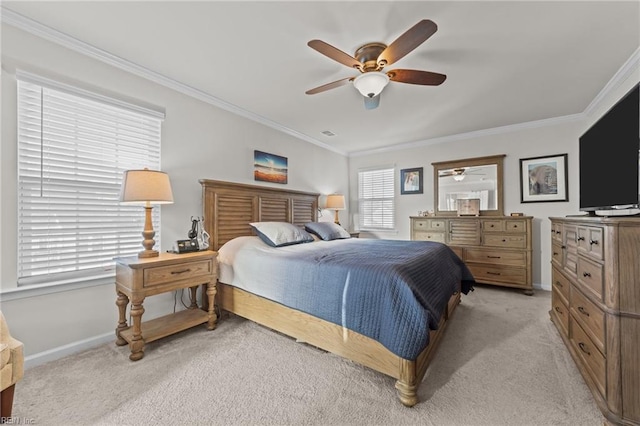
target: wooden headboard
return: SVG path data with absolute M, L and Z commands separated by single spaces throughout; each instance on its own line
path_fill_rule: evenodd
M 288 222 L 302 227 L 306 223 L 317 220 L 319 194 L 315 193 L 212 180 L 200 179 L 203 191 L 204 228 L 210 235 L 210 249 L 216 251 L 226 242 L 236 237 L 254 235 L 249 223 L 261 221 L 275 221 Z

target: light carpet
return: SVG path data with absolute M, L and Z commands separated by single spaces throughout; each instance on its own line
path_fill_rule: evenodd
M 511 289 L 478 286 L 475 292 L 463 297 L 419 390 L 420 403 L 412 408 L 402 407 L 395 394 L 394 379 L 294 340 L 239 317 L 226 318 L 213 332 L 200 326 L 147 345 L 144 358 L 136 362 L 128 361 L 129 348 L 108 344 L 27 370 L 24 379 L 16 387 L 13 418 L 28 419 L 40 425 L 121 425 L 174 424 L 256 425 L 260 424 L 469 425 L 603 425 L 604 419 L 548 316 L 550 292 L 538 291 L 531 298 Z

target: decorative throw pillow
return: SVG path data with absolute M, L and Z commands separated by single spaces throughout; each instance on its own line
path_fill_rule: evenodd
M 258 236 L 267 244 L 274 247 L 277 247 L 302 243 L 311 242 L 313 241 L 313 237 L 306 231 L 290 223 L 284 222 L 256 222 L 250 224 L 253 228 Z
M 343 228 L 339 225 L 332 222 L 310 222 L 305 225 L 305 229 L 310 232 L 318 236 L 323 240 L 328 241 L 338 239 L 343 239 L 350 238 L 350 234 Z

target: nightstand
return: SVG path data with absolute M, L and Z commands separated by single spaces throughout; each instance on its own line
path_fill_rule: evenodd
M 360 232 L 350 232 L 350 236 L 353 238 L 359 238 L 359 236 Z
M 181 254 L 161 253 L 156 257 L 148 258 L 128 257 L 116 258 L 116 288 L 119 319 L 116 331 L 116 344 L 120 346 L 129 344 L 131 350 L 130 359 L 136 361 L 144 357 L 144 344 L 206 322 L 209 330 L 215 330 L 217 319 L 214 309 L 214 299 L 216 292 L 217 266 L 216 261 L 217 253 L 212 250 Z M 144 299 L 148 296 L 179 290 L 189 288 L 191 293 L 191 304 L 188 309 L 145 322 L 142 321 Z M 203 284 L 203 300 L 208 307 L 207 311 L 200 309 L 196 301 L 197 288 Z M 126 317 L 127 306 L 131 300 L 130 314 L 132 325 L 128 324 Z M 206 285 L 206 300 L 204 291 Z

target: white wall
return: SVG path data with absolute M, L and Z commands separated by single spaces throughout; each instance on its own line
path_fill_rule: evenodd
M 550 121 L 542 127 L 514 126 L 514 130 L 495 131 L 490 135 L 399 150 L 351 157 L 349 164 L 350 173 L 351 212 L 357 212 L 357 174 L 359 169 L 382 165 L 389 165 L 392 158 L 398 175 L 400 169 L 424 167 L 424 195 L 401 195 L 396 191 L 396 233 L 375 233 L 379 238 L 410 239 L 409 217 L 421 210 L 434 210 L 433 162 L 437 162 L 499 154 L 506 154 L 504 161 L 504 210 L 507 215 L 512 212 L 522 212 L 533 217 L 533 281 L 536 288 L 551 289 L 551 262 L 550 224 L 549 217 L 579 214 L 579 187 L 578 138 L 640 79 L 640 71 L 635 62 L 635 68 L 626 71 L 626 77 L 615 79 L 615 83 L 602 92 L 604 96 L 598 98 L 586 113 Z M 569 200 L 565 202 L 520 203 L 519 159 L 568 153 L 568 174 Z
M 200 101 L 34 36 L 8 25 L 2 25 L 2 142 L 0 148 L 0 198 L 2 202 L 0 217 L 0 286 L 1 308 L 9 323 L 13 335 L 24 343 L 26 356 L 39 354 L 79 342 L 92 342 L 95 338 L 113 333 L 117 320 L 114 283 L 50 294 L 35 295 L 17 290 L 16 253 L 16 212 L 17 208 L 16 175 L 16 89 L 15 70 L 20 69 L 107 95 L 165 109 L 166 117 L 162 129 L 162 167 L 171 177 L 175 204 L 162 206 L 162 251 L 169 249 L 173 240 L 186 238 L 192 215 L 202 215 L 201 187 L 197 180 L 204 178 L 248 183 L 253 184 L 253 150 L 257 149 L 287 157 L 289 166 L 289 188 L 326 194 L 334 192 L 348 193 L 348 158 Z M 145 320 L 172 312 L 174 302 L 172 294 L 153 296 L 145 302 Z M 322 219 L 332 219 L 331 213 L 327 212 Z M 332 164 L 331 171 L 327 171 L 326 164 Z

